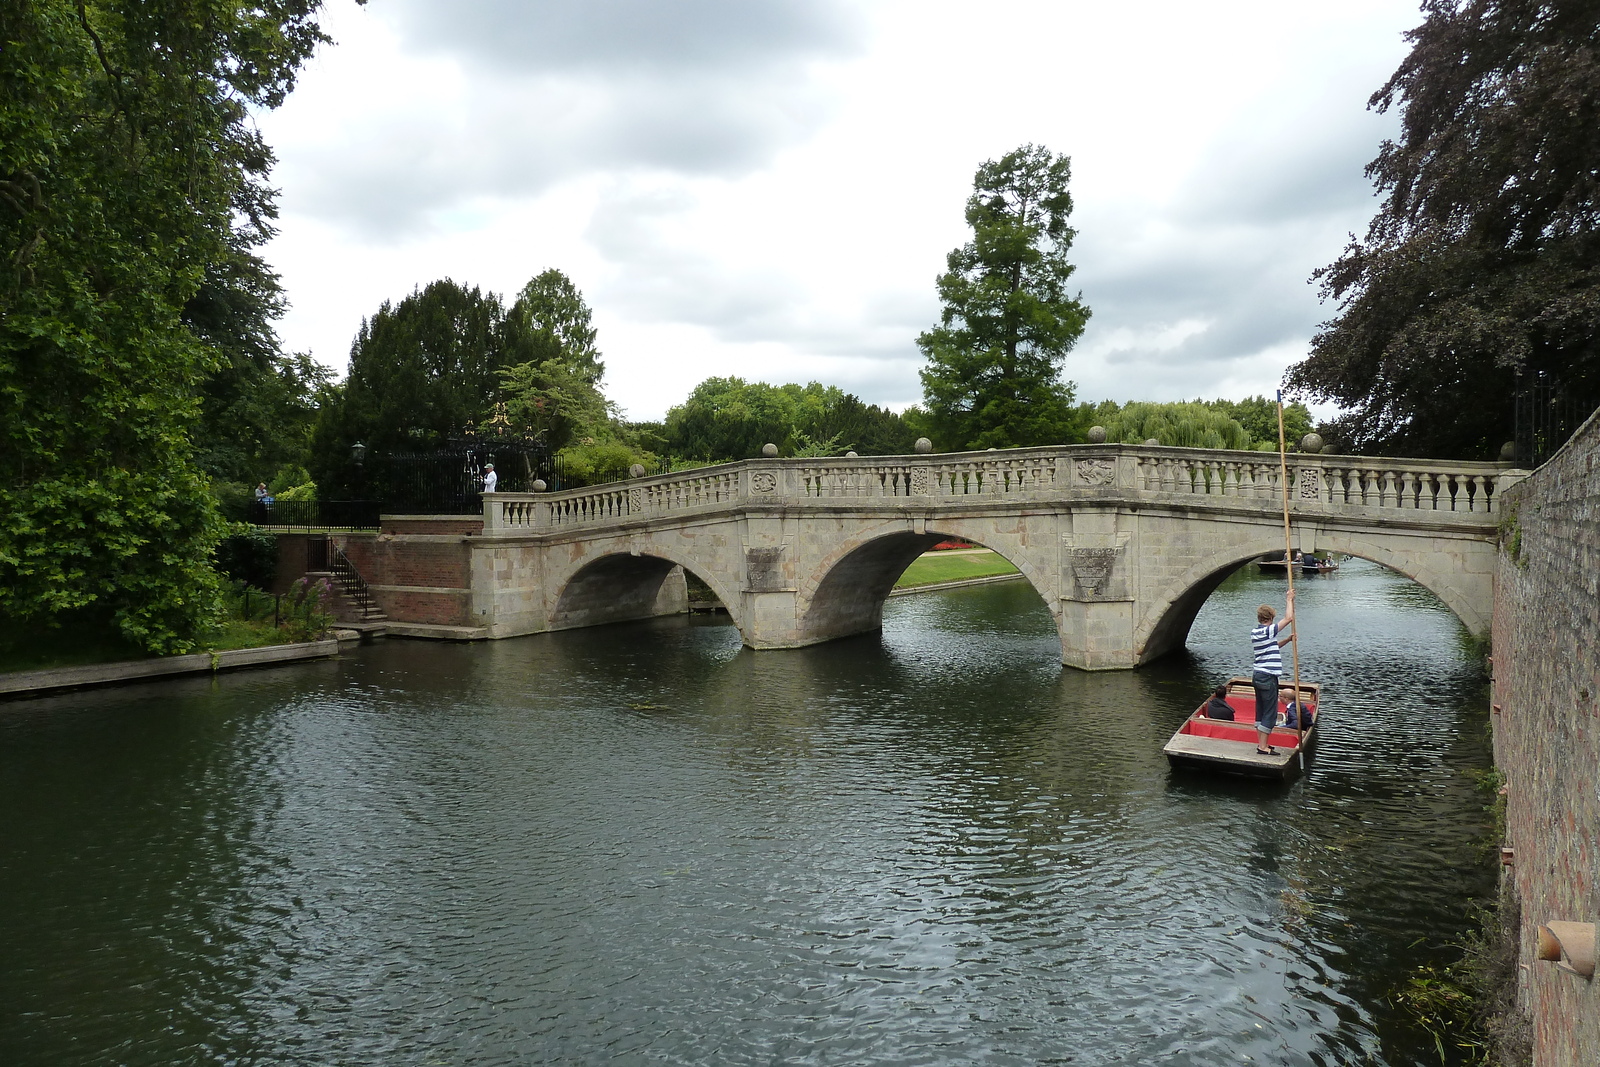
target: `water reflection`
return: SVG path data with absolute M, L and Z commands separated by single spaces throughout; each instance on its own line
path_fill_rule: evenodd
M 1471 848 L 1483 818 L 1467 772 L 1483 764 L 1481 682 L 1445 609 L 1392 574 L 1358 562 L 1303 587 L 1304 673 L 1328 686 L 1323 742 L 1305 777 L 1286 788 L 1170 773 L 1159 749 L 1211 681 L 1244 668 L 1252 608 L 1282 584 L 1242 572 L 1221 587 L 1197 620 L 1188 651 L 1139 672 L 1088 674 L 1060 668 L 1053 623 L 1025 582 L 891 600 L 883 633 L 790 653 L 750 653 L 729 625 L 678 619 L 474 646 L 392 642 L 336 663 L 31 702 L 0 715 L 0 800 L 16 822 L 0 865 L 0 996 L 18 1010 L 0 1017 L 0 1061 L 19 1062 L 517 1063 L 606 1060 L 625 1063 L 1433 1063 L 1437 1058 L 1395 1019 L 1385 996 L 1418 952 L 1438 952 L 1491 877 Z

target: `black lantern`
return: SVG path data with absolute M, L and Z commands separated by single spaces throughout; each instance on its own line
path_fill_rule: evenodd
M 360 468 L 363 464 L 367 448 L 363 443 L 358 442 L 351 446 L 351 456 L 356 466 Z

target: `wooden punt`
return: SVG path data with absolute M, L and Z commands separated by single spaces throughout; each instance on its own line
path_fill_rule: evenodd
M 1211 719 L 1205 713 L 1205 703 L 1187 718 L 1163 749 L 1172 766 L 1254 777 L 1286 779 L 1300 770 L 1302 750 L 1308 757 L 1316 741 L 1316 729 L 1320 719 L 1320 685 L 1300 682 L 1299 691 L 1312 717 L 1312 724 L 1298 739 L 1295 730 L 1279 726 L 1270 736 L 1270 744 L 1277 754 L 1270 756 L 1256 752 L 1258 737 L 1255 725 L 1255 694 L 1250 678 L 1234 677 L 1228 683 L 1227 703 L 1235 711 L 1235 721 Z M 1294 687 L 1288 682 L 1280 686 L 1279 711 L 1284 711 Z

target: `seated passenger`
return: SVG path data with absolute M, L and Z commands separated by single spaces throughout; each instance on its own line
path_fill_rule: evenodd
M 1228 721 L 1234 721 L 1234 710 L 1226 701 L 1228 689 L 1226 684 L 1218 686 L 1206 704 L 1204 709 L 1206 717 L 1219 720 Z
M 1290 701 L 1279 714 L 1279 725 L 1286 728 L 1303 730 L 1311 728 L 1313 717 L 1311 710 L 1302 708 L 1298 702 Z

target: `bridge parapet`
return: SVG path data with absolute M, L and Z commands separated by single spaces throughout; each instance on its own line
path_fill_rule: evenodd
M 800 507 L 858 502 L 911 506 L 1149 500 L 1153 502 L 1204 496 L 1217 506 L 1277 508 L 1281 497 L 1279 462 L 1272 453 L 1140 446 L 1065 446 L 923 456 L 834 458 L 756 459 L 592 487 L 540 494 L 498 493 L 484 496 L 485 537 L 608 527 L 622 523 L 739 508 Z M 1496 520 L 1498 494 L 1527 475 L 1504 464 L 1295 454 L 1288 461 L 1292 507 L 1297 513 L 1371 515 L 1372 510 L 1434 512 L 1429 520 L 1489 524 Z
M 1292 511 L 1369 513 L 1371 509 L 1443 512 L 1476 524 L 1495 522 L 1498 494 L 1527 475 L 1507 464 L 1310 455 L 1291 456 L 1288 463 Z M 1161 448 L 1144 450 L 1137 457 L 1136 485 L 1142 493 L 1248 498 L 1280 506 L 1282 472 L 1277 458 L 1270 453 L 1228 452 L 1213 450 Z

